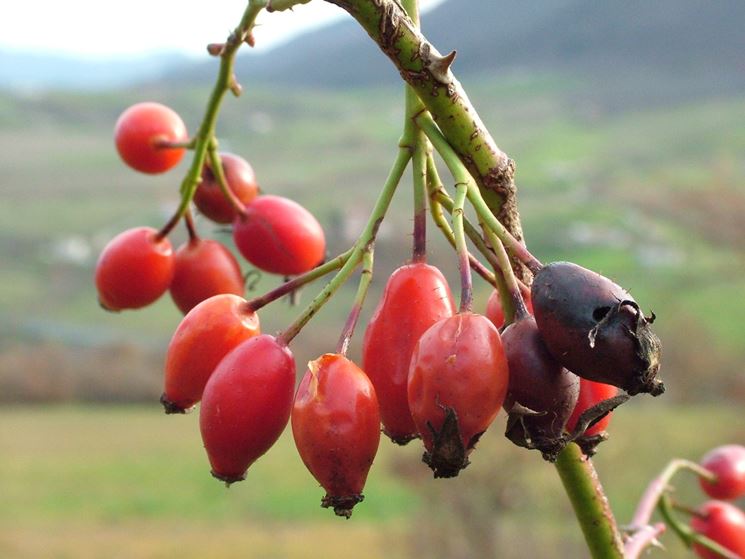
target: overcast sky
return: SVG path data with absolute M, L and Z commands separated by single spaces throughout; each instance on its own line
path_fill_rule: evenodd
M 246 4 L 245 0 L 213 0 L 206 2 L 188 2 L 172 0 L 128 0 L 124 2 L 110 2 L 98 0 L 38 0 L 8 2 L 4 4 L 0 21 L 0 49 L 15 49 L 93 57 L 138 55 L 159 51 L 177 51 L 193 55 L 203 55 L 206 43 L 223 41 L 239 20 Z M 256 32 L 257 48 L 268 48 L 305 29 L 321 26 L 333 20 L 348 16 L 339 8 L 321 0 L 313 0 L 310 4 L 298 6 L 291 12 L 261 14 Z M 422 0 L 422 8 L 430 7 L 443 0 Z

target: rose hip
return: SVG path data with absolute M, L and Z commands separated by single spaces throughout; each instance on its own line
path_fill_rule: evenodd
M 415 263 L 397 268 L 388 279 L 382 297 L 367 326 L 363 342 L 363 369 L 374 385 L 380 405 L 380 412 L 385 434 L 398 444 L 404 444 L 419 434 L 410 413 L 407 393 L 409 367 L 414 346 L 425 331 L 440 319 L 454 315 L 455 307 L 447 281 L 438 269 L 425 263 Z
M 327 493 L 322 500 L 322 507 L 332 507 L 337 515 L 350 518 L 354 505 L 363 500 L 362 490 L 377 451 L 380 437 L 380 417 L 377 398 L 372 384 L 363 371 L 341 354 L 326 354 L 310 363 L 297 391 L 292 412 L 292 428 L 296 446 L 305 465 Z
M 289 420 L 293 397 L 295 378 L 295 364 L 292 354 L 285 344 L 272 336 L 263 334 L 244 341 L 224 357 L 206 384 L 200 409 L 200 430 L 212 469 L 212 475 L 228 484 L 245 479 L 247 468 L 275 443 Z
M 485 316 L 465 312 L 442 319 L 426 330 L 417 343 L 413 351 L 408 382 L 408 399 L 413 419 L 422 437 L 426 450 L 423 459 L 432 469 L 435 477 L 453 477 L 469 464 L 468 457 L 479 438 L 496 416 L 504 400 L 508 383 L 508 366 L 498 331 Z
M 201 400 L 206 383 L 221 360 L 237 346 L 246 340 L 260 333 L 258 316 L 247 308 L 245 299 L 234 294 L 220 294 L 212 297 L 195 306 L 182 320 L 170 341 L 166 355 L 165 370 L 165 387 L 161 401 L 167 413 L 183 413 Z
M 170 241 L 165 237 L 160 237 L 155 229 L 148 227 L 138 227 L 120 233 L 106 245 L 99 257 L 95 271 L 95 280 L 100 304 L 106 309 L 112 311 L 140 308 L 151 304 L 167 291 L 174 273 L 174 256 Z
M 236 259 L 226 247 L 217 241 L 198 238 L 193 238 L 178 248 L 175 254 L 175 269 L 173 278 L 169 288 L 171 296 L 178 308 L 185 314 L 202 301 L 212 296 L 223 293 L 227 293 L 242 296 L 244 292 L 244 282 L 240 267 Z

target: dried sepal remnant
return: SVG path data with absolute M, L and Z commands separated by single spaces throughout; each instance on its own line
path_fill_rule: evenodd
M 432 437 L 433 442 L 431 450 L 425 450 L 421 460 L 428 465 L 432 470 L 435 478 L 448 478 L 457 476 L 460 471 L 469 465 L 468 454 L 475 446 L 482 433 L 473 436 L 466 447 L 463 442 L 459 426 L 457 413 L 452 407 L 442 406 L 445 418 L 439 430 L 434 427 L 431 422 L 427 422 L 427 427 Z

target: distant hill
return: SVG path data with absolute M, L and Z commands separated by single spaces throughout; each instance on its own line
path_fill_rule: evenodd
M 456 73 L 461 76 L 502 73 L 565 72 L 583 76 L 613 88 L 625 88 L 627 93 L 648 82 L 651 91 L 664 81 L 664 96 L 687 96 L 741 90 L 745 85 L 745 36 L 741 28 L 745 18 L 745 3 L 740 0 L 719 0 L 712 2 L 700 0 L 632 0 L 625 2 L 598 2 L 594 0 L 502 0 L 498 1 L 448 0 L 425 15 L 422 22 L 425 33 L 442 52 L 457 48 Z M 310 33 L 263 56 L 239 58 L 237 72 L 256 81 L 320 87 L 360 86 L 398 80 L 397 73 L 359 26 L 348 20 Z M 187 76 L 214 75 L 214 66 L 193 69 Z

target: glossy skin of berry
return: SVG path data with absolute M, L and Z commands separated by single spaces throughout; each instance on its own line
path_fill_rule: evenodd
M 465 451 L 464 461 L 460 464 L 450 463 L 450 456 L 444 457 L 444 465 L 435 467 L 430 463 L 437 477 L 452 477 L 467 464 L 465 457 L 470 453 L 479 437 L 495 418 L 505 398 L 509 378 L 507 361 L 498 331 L 486 317 L 471 313 L 458 313 L 451 317 L 442 319 L 429 328 L 418 341 L 413 351 L 408 382 L 408 399 L 412 416 L 428 452 L 436 455 L 439 451 L 435 444 L 436 434 L 442 433 L 446 420 L 446 408 L 452 409 L 456 416 L 460 443 Z M 457 440 L 446 441 L 457 444 Z
M 264 195 L 256 198 L 246 209 L 246 215 L 237 217 L 233 226 L 233 234 L 236 246 L 240 252 L 251 264 L 266 272 L 288 276 L 300 274 L 310 270 L 322 262 L 325 255 L 325 238 L 323 230 L 315 217 L 302 206 L 291 200 L 280 196 Z
M 607 278 L 590 270 L 569 262 L 554 262 L 543 267 L 535 276 L 532 286 L 532 300 L 537 325 L 550 353 L 567 368 L 581 377 L 623 388 L 631 395 L 646 391 L 654 396 L 664 393 L 664 384 L 656 378 L 660 365 L 661 342 L 651 330 L 652 318 L 645 317 L 632 297 L 622 288 Z
M 521 425 L 527 432 L 528 438 L 540 446 L 543 442 L 549 446 L 545 449 L 551 452 L 554 441 L 561 436 L 568 419 L 576 405 L 580 387 L 579 377 L 565 369 L 547 350 L 532 316 L 528 315 L 510 324 L 502 333 L 502 340 L 509 367 L 509 384 L 505 407 L 510 412 L 515 402 L 542 415 L 522 417 Z
M 175 265 L 174 255 L 170 241 L 166 238 L 159 238 L 156 230 L 149 227 L 138 227 L 122 232 L 109 242 L 100 254 L 95 270 L 94 278 L 100 304 L 107 310 L 115 311 L 140 308 L 151 304 L 167 291 L 173 277 Z
M 402 444 L 417 436 L 417 430 L 409 409 L 407 390 L 409 367 L 414 346 L 425 331 L 439 320 L 453 315 L 455 311 L 452 295 L 446 280 L 438 269 L 425 263 L 415 263 L 397 268 L 388 279 L 382 297 L 367 326 L 363 342 L 363 369 L 373 383 L 380 405 L 380 412 L 385 433 L 395 442 Z
M 193 201 L 201 213 L 212 221 L 225 224 L 233 222 L 237 214 L 230 202 L 223 194 L 211 167 L 206 163 L 201 176 L 202 180 L 196 190 Z M 228 186 L 237 199 L 247 207 L 258 195 L 258 186 L 254 170 L 246 160 L 239 156 L 227 153 L 221 153 L 220 157 Z
M 485 315 L 500 331 L 504 325 L 505 320 L 500 298 L 499 292 L 495 289 L 488 298 Z M 527 290 L 522 293 L 525 305 L 529 313 L 533 314 L 533 309 L 530 291 Z
M 274 444 L 286 426 L 290 416 L 294 392 L 295 376 L 295 363 L 289 348 L 272 336 L 263 334 L 244 341 L 223 358 L 206 384 L 200 408 L 200 430 L 212 469 L 213 476 L 228 483 L 244 480 L 247 468 Z
M 717 476 L 717 482 L 710 482 L 702 478 L 698 478 L 704 492 L 714 499 L 731 500 L 738 499 L 745 495 L 745 446 L 732 444 L 718 447 L 711 450 L 702 458 L 700 465 L 713 473 Z
M 740 557 L 745 557 L 745 514 L 737 507 L 729 503 L 721 501 L 708 501 L 698 509 L 700 516 L 694 516 L 691 520 L 691 529 L 707 537 Z M 702 559 L 720 559 L 720 555 L 704 548 L 694 543 L 693 549 Z
M 176 330 L 167 348 L 165 367 L 165 387 L 161 400 L 167 413 L 182 413 L 195 405 L 201 399 L 206 383 L 222 359 L 237 346 L 260 333 L 259 316 L 246 308 L 246 301 L 241 297 L 231 294 L 220 294 L 212 297 L 195 306 L 183 319 Z
M 351 361 L 340 354 L 326 354 L 311 363 L 300 384 L 295 398 L 292 413 L 292 428 L 296 446 L 304 463 L 313 476 L 327 492 L 321 505 L 333 507 L 337 515 L 349 517 L 353 506 L 362 499 L 362 491 L 369 471 L 377 451 L 380 437 L 380 417 L 377 398 L 372 384 L 364 372 Z
M 217 241 L 195 238 L 187 242 L 178 248 L 175 254 L 175 267 L 174 274 L 169 290 L 173 300 L 182 313 L 186 314 L 197 304 L 210 297 L 223 293 L 229 293 L 240 296 L 244 295 L 244 282 L 240 267 L 236 259 L 226 247 Z
M 185 152 L 184 148 L 159 147 L 157 142 L 184 142 L 188 140 L 187 128 L 179 115 L 170 108 L 158 103 L 144 102 L 131 106 L 122 113 L 116 122 L 114 132 L 115 145 L 120 156 L 127 165 L 138 171 L 149 174 L 158 174 L 169 170 L 179 163 Z
M 614 386 L 585 379 L 580 378 L 580 386 L 579 397 L 575 407 L 566 425 L 566 430 L 571 433 L 574 429 L 581 414 L 589 408 L 602 401 L 613 397 L 618 394 L 618 389 Z M 585 431 L 586 436 L 596 435 L 606 430 L 610 422 L 612 411 Z

